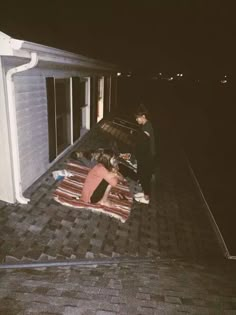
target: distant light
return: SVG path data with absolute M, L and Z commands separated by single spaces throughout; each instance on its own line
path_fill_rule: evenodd
M 224 75 L 225 78 L 227 78 L 227 75 Z
M 121 72 L 119 72 L 118 71 L 117 76 L 121 76 Z
M 227 82 L 227 80 L 222 80 L 220 81 L 222 84 L 226 84 Z
M 161 71 L 160 73 L 158 73 L 159 76 L 163 76 L 162 75 Z
M 180 73 L 180 77 L 183 77 L 183 73 Z
M 128 72 L 127 77 L 131 77 L 131 73 L 129 73 Z
M 171 81 L 175 78 L 172 77 L 167 78 L 168 81 Z

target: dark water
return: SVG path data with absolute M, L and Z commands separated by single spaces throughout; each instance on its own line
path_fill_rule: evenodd
M 119 85 L 120 105 L 125 105 L 125 110 L 131 118 L 133 110 L 140 101 L 147 104 L 152 115 L 152 120 L 158 124 L 163 126 L 174 135 L 184 150 L 188 158 L 201 187 L 206 200 L 225 241 L 231 255 L 236 255 L 236 188 L 235 182 L 236 174 L 236 100 L 234 89 L 235 82 L 229 82 L 226 84 L 211 80 L 200 83 L 190 82 L 191 81 L 173 82 L 152 80 L 140 78 L 136 79 L 126 78 L 128 79 L 120 79 Z

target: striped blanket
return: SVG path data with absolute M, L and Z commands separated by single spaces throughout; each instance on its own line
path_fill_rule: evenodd
M 73 175 L 70 177 L 66 177 L 60 182 L 58 186 L 54 192 L 54 200 L 64 205 L 69 206 L 76 208 L 81 208 L 105 214 L 114 217 L 118 219 L 122 222 L 125 222 L 129 216 L 130 211 L 132 206 L 133 198 L 131 194 L 127 183 L 126 182 L 119 184 L 115 187 L 113 187 L 109 196 L 109 200 L 113 202 L 115 206 L 111 207 L 104 206 L 97 204 L 93 204 L 84 202 L 79 199 L 81 195 L 82 190 L 85 179 L 90 169 L 90 168 L 81 165 L 75 161 L 68 161 L 67 164 L 67 170 Z

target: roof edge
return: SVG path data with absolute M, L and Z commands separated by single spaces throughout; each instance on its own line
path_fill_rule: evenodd
M 12 38 L 6 34 L 0 31 L 0 56 L 14 56 L 22 58 L 30 58 L 31 52 L 36 52 L 38 56 L 39 60 L 55 63 L 63 64 L 68 65 L 68 64 L 78 66 L 90 68 L 92 67 L 99 70 L 104 70 L 117 71 L 118 67 L 117 65 L 102 61 L 91 58 L 81 55 L 67 51 L 52 47 L 43 45 L 36 43 Z

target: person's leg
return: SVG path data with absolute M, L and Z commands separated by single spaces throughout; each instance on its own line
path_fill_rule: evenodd
M 144 197 L 149 200 L 150 196 L 150 192 L 151 188 L 150 189 L 151 178 L 151 174 L 147 173 L 144 173 L 142 177 L 141 183 L 144 193 Z
M 152 174 L 151 163 L 144 165 L 143 164 L 139 165 L 139 177 L 140 181 L 143 191 L 143 196 L 142 194 L 136 195 L 135 199 L 140 202 L 149 203 L 150 198 L 151 186 L 151 178 Z
M 99 184 L 95 190 L 94 191 L 90 199 L 91 203 L 96 203 L 100 201 L 102 199 L 105 192 L 109 184 L 108 183 L 108 182 L 103 179 Z
M 107 182 L 103 179 L 96 189 L 95 190 L 92 195 L 90 199 L 91 201 L 91 203 L 98 203 L 107 206 L 111 206 L 113 205 L 112 202 L 108 201 L 108 197 L 111 190 L 112 186 L 107 183 L 109 182 Z
M 109 206 L 114 206 L 113 202 L 109 201 L 108 198 L 109 195 L 112 187 L 111 185 L 108 185 L 103 196 L 103 197 L 98 203 L 102 205 Z

